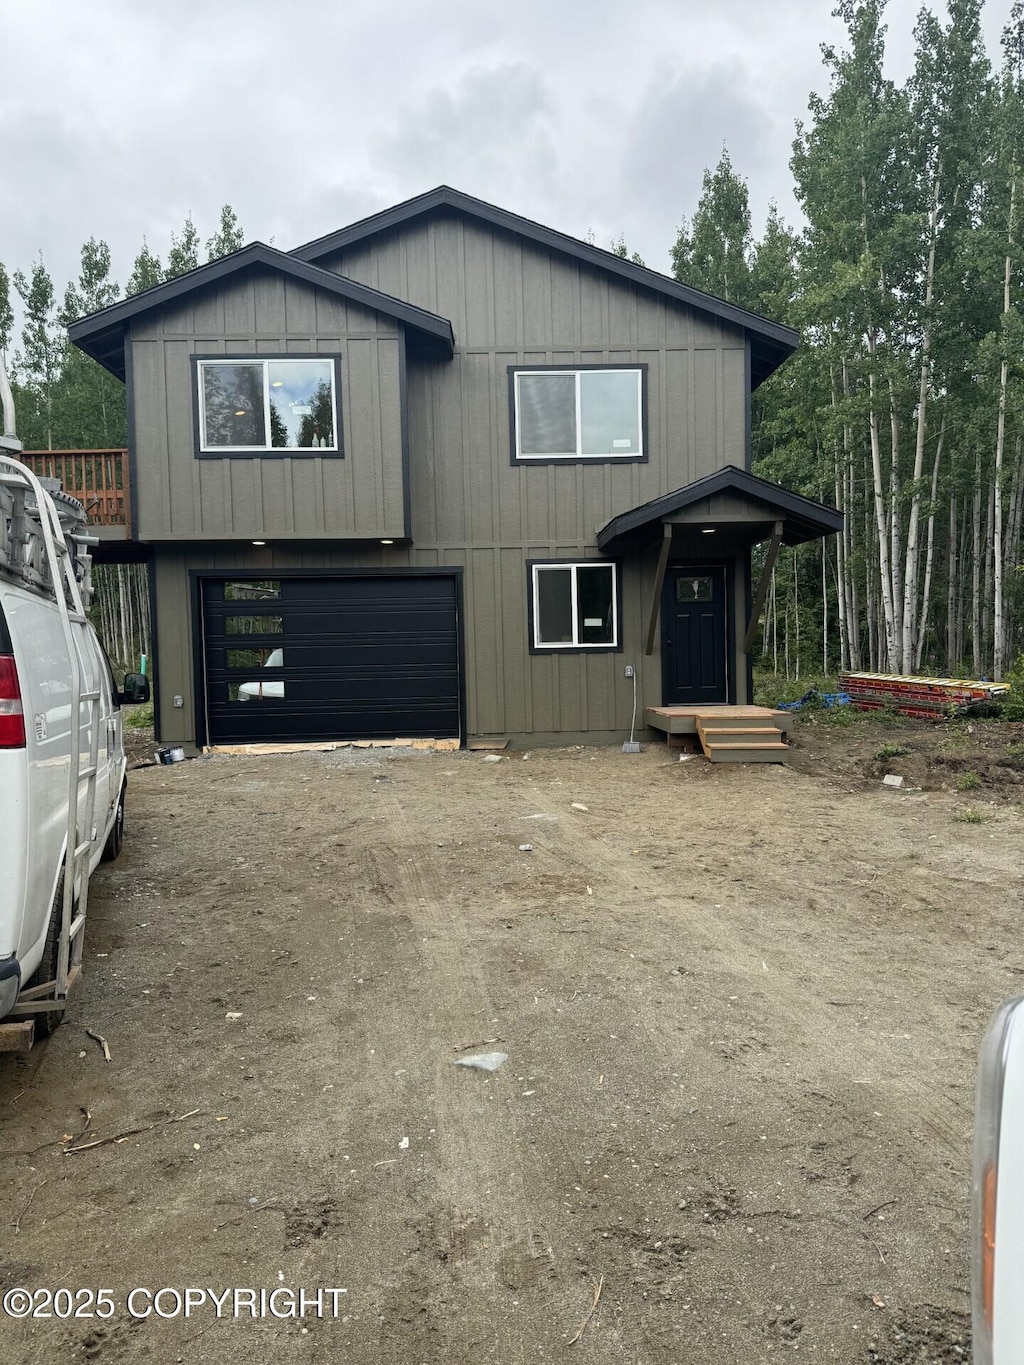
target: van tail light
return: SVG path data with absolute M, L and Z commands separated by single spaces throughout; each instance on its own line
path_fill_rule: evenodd
M 0 655 L 0 749 L 23 748 L 26 744 L 26 737 L 22 699 L 17 669 L 13 655 Z

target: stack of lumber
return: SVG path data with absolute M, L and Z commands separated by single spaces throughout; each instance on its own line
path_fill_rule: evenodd
M 1009 692 L 1009 684 L 974 680 L 908 676 L 863 672 L 846 672 L 839 675 L 839 688 L 849 695 L 852 706 L 867 710 L 890 707 L 905 715 L 930 718 L 946 714 L 956 708 L 997 701 Z

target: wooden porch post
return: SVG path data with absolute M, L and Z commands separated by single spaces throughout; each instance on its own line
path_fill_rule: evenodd
M 743 653 L 748 655 L 751 651 L 754 637 L 782 539 L 783 533 L 783 521 L 776 521 L 766 558 L 753 600 L 743 642 Z
M 660 605 L 660 601 L 673 534 L 673 525 L 666 522 L 663 526 L 663 538 L 658 561 L 654 586 L 645 652 L 647 656 L 652 655 Z

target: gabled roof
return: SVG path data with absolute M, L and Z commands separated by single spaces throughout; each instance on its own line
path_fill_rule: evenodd
M 708 476 L 614 517 L 597 532 L 597 546 L 604 552 L 615 553 L 631 540 L 650 532 L 661 521 L 702 500 L 723 492 L 731 492 L 764 506 L 766 519 L 783 521 L 783 542 L 788 545 L 798 544 L 841 531 L 845 515 L 840 511 L 786 489 L 732 465 L 728 465 Z
M 454 337 L 450 321 L 441 317 L 256 241 L 229 255 L 114 304 L 73 323 L 68 330 L 70 340 L 120 379 L 125 379 L 124 338 L 127 323 L 145 313 L 254 268 L 271 270 L 300 280 L 399 321 L 412 330 L 431 352 L 450 359 L 454 352 Z
M 300 260 L 316 262 L 344 248 L 429 214 L 448 208 L 503 229 L 611 273 L 672 300 L 743 327 L 751 340 L 751 385 L 756 389 L 799 345 L 799 334 L 795 331 L 600 248 L 443 185 L 297 248 L 291 253 Z

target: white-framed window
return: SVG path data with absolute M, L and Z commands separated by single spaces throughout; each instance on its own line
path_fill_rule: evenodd
M 203 358 L 195 359 L 198 417 L 198 452 L 212 454 L 250 454 L 265 451 L 319 451 L 341 454 L 338 414 L 338 367 L 336 359 L 315 357 L 255 357 Z
M 517 462 L 567 460 L 640 460 L 644 458 L 643 409 L 644 370 L 642 366 L 573 368 L 513 369 L 514 457 Z
M 530 565 L 531 611 L 531 649 L 536 652 L 549 651 L 618 649 L 619 643 L 618 569 L 612 562 L 583 561 L 577 562 L 556 561 L 547 563 L 535 562 Z

